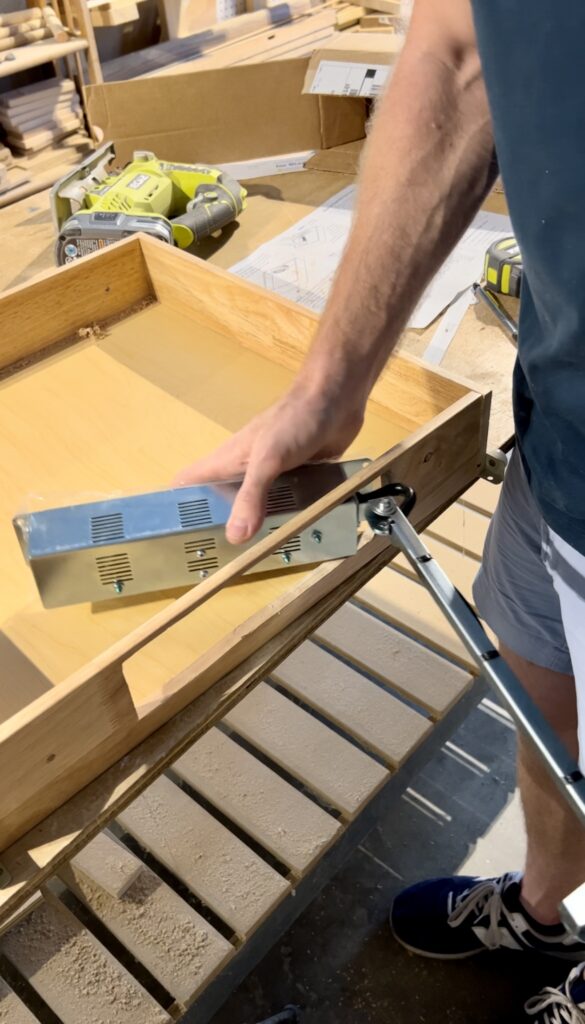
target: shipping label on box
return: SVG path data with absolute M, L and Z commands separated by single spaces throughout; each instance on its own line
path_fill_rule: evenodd
M 303 89 L 306 94 L 375 99 L 381 95 L 387 83 L 401 51 L 404 40 L 399 34 L 382 32 L 370 33 L 344 32 L 338 33 L 314 52 L 310 59 Z
M 313 94 L 322 94 L 357 97 L 374 98 L 380 95 L 390 74 L 391 69 L 390 65 L 381 65 L 377 64 L 367 65 L 363 63 L 321 60 L 317 68 L 309 90 Z

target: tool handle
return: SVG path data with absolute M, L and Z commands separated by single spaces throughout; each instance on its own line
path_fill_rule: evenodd
M 192 240 L 198 242 L 222 229 L 236 218 L 243 208 L 242 190 L 238 182 L 223 173 L 216 183 L 199 185 L 192 200 L 188 204 L 185 214 L 173 219 L 172 225 L 182 225 L 190 230 L 193 236 Z

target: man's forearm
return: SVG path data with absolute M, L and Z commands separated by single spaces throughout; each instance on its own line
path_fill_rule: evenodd
M 420 11 L 418 25 L 415 19 L 396 73 L 377 113 L 362 164 L 357 207 L 352 232 L 316 338 L 301 376 L 302 385 L 333 394 L 351 391 L 357 404 L 364 402 L 426 286 L 470 222 L 493 180 L 493 143 L 490 117 L 477 53 L 473 47 L 438 46 L 436 39 L 421 20 L 425 12 Z

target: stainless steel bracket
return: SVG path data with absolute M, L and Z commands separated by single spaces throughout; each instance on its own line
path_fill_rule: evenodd
M 491 483 L 498 484 L 502 484 L 508 463 L 506 455 L 501 449 L 493 449 L 486 452 L 483 466 L 480 476 L 484 479 Z
M 558 788 L 573 810 L 581 824 L 585 824 L 585 777 L 538 708 L 489 639 L 471 606 L 454 586 L 428 550 L 392 496 L 382 496 L 369 502 L 366 508 L 366 518 L 374 532 L 391 537 L 396 547 L 402 552 L 427 588 L 475 661 L 480 673 L 496 692 L 504 705 L 538 750 Z M 585 940 L 585 884 L 563 901 L 560 909 L 563 919 L 574 934 Z

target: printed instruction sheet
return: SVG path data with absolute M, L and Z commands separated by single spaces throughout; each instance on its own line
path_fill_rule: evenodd
M 323 310 L 338 265 L 348 238 L 356 192 L 356 186 L 349 186 L 317 208 L 297 223 L 231 267 L 231 271 L 244 279 L 273 291 L 316 312 Z M 507 216 L 480 211 L 423 295 L 408 325 L 417 328 L 426 327 L 463 291 L 481 277 L 486 248 L 496 239 L 511 232 L 511 223 Z

